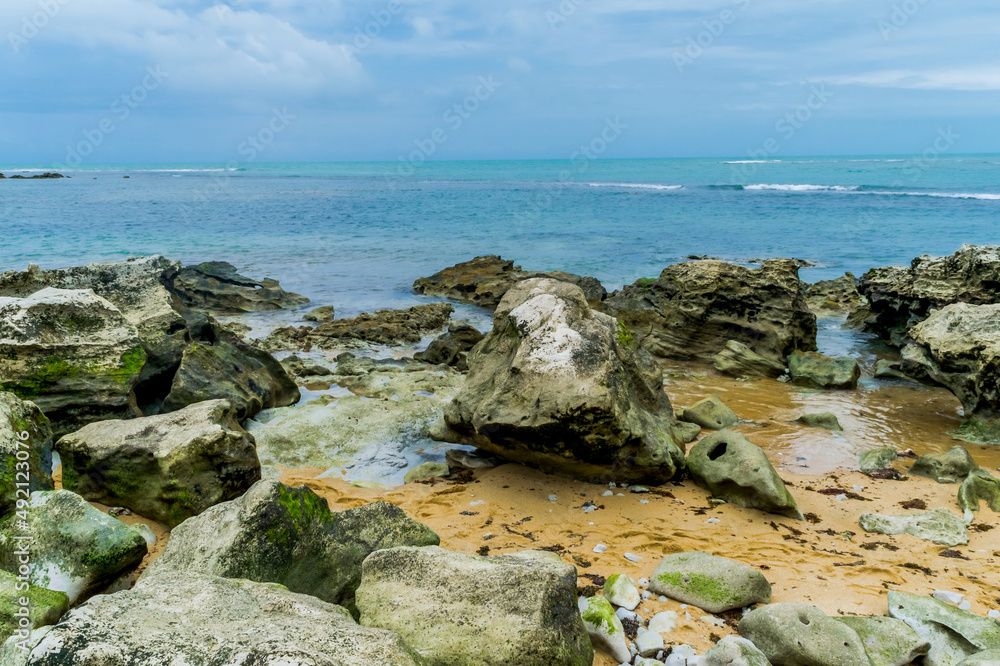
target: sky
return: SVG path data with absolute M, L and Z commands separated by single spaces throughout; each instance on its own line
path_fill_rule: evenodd
M 197 162 L 268 161 L 393 161 L 420 153 L 426 159 L 567 159 L 582 146 L 604 145 L 604 158 L 830 155 L 839 154 L 917 154 L 931 146 L 942 130 L 962 137 L 954 153 L 1000 152 L 1000 4 L 993 0 L 663 0 L 227 0 L 1 0 L 0 15 L 0 164 Z

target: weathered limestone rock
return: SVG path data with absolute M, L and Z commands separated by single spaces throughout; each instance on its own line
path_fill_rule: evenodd
M 72 431 L 90 422 L 112 418 L 123 418 L 135 414 L 133 390 L 146 359 L 136 329 L 113 304 L 90 291 L 47 288 L 24 298 L 0 297 L 0 391 L 8 391 L 25 400 L 31 400 L 51 419 L 56 435 Z
M 67 596 L 63 593 L 42 588 L 19 581 L 14 574 L 0 569 L 0 645 L 10 637 L 16 634 L 19 639 L 25 636 L 25 632 L 45 626 L 55 624 L 68 609 L 69 605 Z M 27 611 L 19 604 L 22 599 L 28 599 Z
M 607 652 L 617 661 L 626 663 L 630 661 L 632 657 L 627 644 L 623 626 L 612 605 L 602 597 L 595 596 L 590 598 L 580 597 L 578 601 L 578 608 L 585 626 L 593 645 Z
M 820 609 L 801 603 L 776 603 L 759 608 L 744 616 L 739 625 L 739 633 L 762 651 L 774 666 L 871 666 L 863 642 L 857 633 L 847 625 L 825 615 Z
M 483 335 L 474 327 L 463 324 L 452 324 L 447 332 L 433 340 L 425 351 L 414 354 L 414 359 L 436 364 L 444 364 L 454 366 L 461 370 L 467 370 L 467 353 L 478 343 L 483 339 Z
M 757 377 L 770 378 L 776 378 L 785 374 L 785 368 L 784 364 L 761 356 L 744 344 L 734 340 L 729 340 L 723 349 L 713 358 L 713 365 L 720 373 L 739 378 L 753 378 Z
M 260 479 L 260 464 L 256 455 L 254 439 L 241 428 L 230 404 L 222 399 L 194 404 L 174 413 L 125 421 L 108 421 L 92 424 L 59 440 L 57 446 L 63 465 L 63 486 L 89 500 L 112 506 L 126 507 L 139 514 L 173 527 L 215 505 L 238 497 Z
M 808 309 L 796 265 L 792 260 L 767 260 L 757 270 L 717 261 L 693 261 L 668 266 L 655 281 L 641 280 L 608 297 L 604 310 L 626 325 L 643 348 L 658 356 L 712 362 L 731 339 L 742 343 L 761 356 L 778 363 L 795 350 L 816 350 L 816 318 Z
M 810 388 L 851 390 L 856 389 L 861 375 L 860 364 L 854 359 L 846 357 L 834 358 L 814 352 L 795 352 L 789 356 L 788 362 L 791 379 L 794 384 Z
M 860 516 L 859 525 L 867 532 L 891 535 L 907 534 L 939 544 L 951 547 L 968 544 L 969 536 L 964 520 L 944 507 L 925 512 L 904 514 L 893 516 L 865 513 Z
M 909 380 L 911 378 L 902 372 L 902 362 L 885 359 L 881 359 L 876 362 L 874 377 L 877 379 L 888 380 L 892 379 L 897 380 Z
M 762 450 L 741 434 L 730 430 L 724 430 L 703 439 L 691 449 L 687 461 L 689 471 L 696 483 L 712 492 L 715 496 L 747 508 L 752 508 L 801 520 L 802 516 L 795 501 Z
M 825 280 L 806 285 L 805 290 L 808 306 L 815 312 L 822 312 L 839 313 L 851 311 L 861 303 L 861 297 L 857 290 L 858 280 L 853 274 L 848 272 L 842 277 L 832 280 Z
M 861 471 L 867 473 L 872 473 L 887 468 L 891 462 L 898 458 L 898 453 L 895 448 L 889 447 L 883 447 L 863 452 L 859 456 L 859 466 Z
M 34 403 L 21 400 L 11 393 L 0 392 L 0 517 L 15 506 L 18 498 L 27 500 L 29 492 L 53 490 L 52 465 L 53 438 L 49 421 Z M 25 482 L 26 473 L 28 486 L 19 489 L 17 484 Z M 21 433 L 26 433 L 27 439 L 22 439 Z
M 909 473 L 934 479 L 939 483 L 960 483 L 974 470 L 979 468 L 965 447 L 956 445 L 944 453 L 934 454 L 927 454 L 919 457 L 910 468 Z
M 966 658 L 983 651 L 1000 649 L 1000 626 L 995 621 L 978 616 L 932 598 L 890 590 L 888 594 L 889 616 L 905 621 L 920 637 L 930 643 L 931 648 L 923 663 L 927 666 L 954 666 Z
M 914 660 L 927 654 L 931 645 L 902 620 L 886 617 L 844 617 L 833 618 L 857 632 L 863 643 L 873 666 L 909 666 Z
M 771 585 L 759 571 L 736 561 L 702 552 L 694 551 L 667 555 L 655 570 L 649 584 L 650 591 L 697 607 L 711 613 L 718 613 L 759 603 L 769 603 L 771 599 Z
M 57 626 L 37 636 L 26 661 L 26 666 L 84 666 L 132 664 L 147 666 L 176 666 L 180 664 L 225 664 L 287 666 L 421 666 L 425 663 L 394 633 L 358 626 L 344 609 L 303 594 L 293 593 L 279 586 L 180 571 L 142 578 L 134 589 L 94 597 L 83 606 L 69 612 Z
M 331 305 L 314 308 L 314 309 L 302 316 L 304 320 L 320 323 L 327 323 L 333 321 L 335 318 L 335 308 Z
M 703 428 L 713 430 L 722 430 L 737 425 L 739 421 L 738 416 L 729 407 L 724 404 L 719 396 L 712 395 L 683 410 L 678 418 L 682 421 L 696 424 Z
M 201 264 L 188 266 L 180 270 L 169 283 L 169 287 L 180 299 L 185 306 L 199 310 L 226 313 L 254 312 L 295 308 L 308 303 L 309 299 L 297 294 L 284 291 L 276 280 L 266 278 L 258 282 L 239 274 L 234 266 L 225 262 L 206 262 Z
M 828 412 L 814 414 L 806 414 L 798 418 L 796 422 L 808 427 L 824 429 L 840 433 L 843 429 L 838 418 L 835 414 Z
M 167 571 L 186 573 L 190 572 L 280 584 L 292 591 L 311 595 L 328 602 L 340 604 L 355 614 L 354 595 L 360 581 L 362 561 L 375 550 L 400 546 L 430 546 L 439 544 L 438 536 L 424 525 L 409 518 L 395 505 L 379 502 L 336 513 L 330 513 L 327 502 L 305 487 L 293 488 L 271 481 L 261 481 L 240 498 L 215 506 L 175 528 L 165 551 L 143 574 L 143 579 Z
M 407 547 L 376 551 L 364 561 L 357 599 L 362 625 L 383 628 L 399 633 L 431 666 L 545 666 L 552 664 L 591 666 L 594 652 L 576 604 L 576 570 L 552 553 L 531 551 L 493 557 L 480 557 L 446 551 L 436 547 L 414 548 Z
M 334 320 L 315 327 L 289 327 L 276 329 L 261 343 L 262 347 L 273 351 L 294 349 L 308 351 L 315 347 L 321 349 L 333 349 L 340 348 L 349 343 L 363 342 L 390 345 L 419 342 L 424 335 L 446 326 L 454 307 L 447 303 L 429 303 L 401 310 L 379 310 L 373 313 L 364 313 L 355 318 Z
M 766 656 L 751 642 L 743 638 L 732 636 L 727 636 L 720 641 L 703 656 L 699 662 L 699 666 L 771 666 Z
M 1000 666 L 1000 649 L 990 650 L 978 653 L 963 660 L 958 666 Z
M 469 354 L 469 374 L 461 391 L 445 409 L 446 424 L 469 444 L 517 462 L 565 472 L 588 480 L 665 482 L 683 465 L 683 454 L 675 443 L 672 408 L 662 386 L 662 372 L 649 355 L 640 349 L 626 329 L 609 316 L 590 309 L 579 287 L 550 279 L 532 279 L 519 282 L 507 292 L 494 314 L 493 329 Z
M 960 509 L 964 511 L 978 512 L 980 508 L 980 502 L 985 501 L 988 507 L 995 512 L 1000 512 L 1000 479 L 995 478 L 987 471 L 983 469 L 977 469 L 970 472 L 968 476 L 959 489 L 958 502 Z

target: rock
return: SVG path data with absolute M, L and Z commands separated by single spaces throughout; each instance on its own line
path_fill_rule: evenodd
M 59 440 L 57 446 L 63 465 L 63 486 L 89 500 L 112 506 L 127 507 L 136 513 L 173 527 L 217 504 L 239 497 L 260 479 L 260 468 L 253 437 L 247 434 L 235 419 L 235 412 L 226 400 L 213 400 L 194 404 L 174 413 L 125 421 L 108 421 L 92 424 Z
M 570 283 L 580 287 L 584 291 L 584 296 L 591 308 L 601 311 L 603 308 L 603 302 L 607 297 L 607 291 L 597 278 L 586 276 L 586 277 L 560 271 L 552 271 L 543 273 L 534 273 L 530 277 L 545 277 Z
M 927 666 L 953 666 L 968 657 L 983 651 L 1000 649 L 1000 626 L 995 621 L 980 617 L 929 597 L 921 596 L 890 590 L 888 594 L 889 616 L 905 621 L 921 638 L 930 643 L 931 648 L 923 663 Z
M 674 435 L 679 445 L 682 446 L 695 441 L 701 433 L 701 426 L 697 424 L 680 421 L 676 423 L 674 430 Z
M 860 516 L 859 525 L 867 532 L 891 535 L 907 534 L 942 545 L 951 547 L 968 544 L 969 537 L 964 520 L 943 507 L 929 511 L 891 516 L 865 513 Z
M 31 492 L 54 489 L 52 470 L 53 437 L 49 421 L 34 403 L 21 400 L 11 393 L 0 392 L 0 517 L 16 506 L 17 499 L 26 499 Z M 17 484 L 25 482 L 25 476 L 17 477 L 17 471 L 27 472 L 27 486 L 19 488 Z
M 194 343 L 185 350 L 180 367 L 173 379 L 170 391 L 160 407 L 163 412 L 177 411 L 195 403 L 218 399 L 228 400 L 235 410 L 237 421 L 251 418 L 264 409 L 294 405 L 301 398 L 299 389 L 280 363 L 267 352 L 252 346 L 216 327 L 214 340 Z
M 795 352 L 789 356 L 788 363 L 791 380 L 794 384 L 810 388 L 856 390 L 861 374 L 860 366 L 856 360 L 848 357 L 833 358 L 814 352 Z
M 433 340 L 425 351 L 414 354 L 414 358 L 434 364 L 443 364 L 459 367 L 459 369 L 467 369 L 467 353 L 484 337 L 478 330 L 471 326 L 463 324 L 452 324 L 447 332 Z
M 273 481 L 261 481 L 240 498 L 215 506 L 175 528 L 163 554 L 149 566 L 142 578 L 166 571 L 190 572 L 280 584 L 292 591 L 311 595 L 328 602 L 341 605 L 356 614 L 354 595 L 361 578 L 361 563 L 372 551 L 399 546 L 428 546 L 440 543 L 437 535 L 424 525 L 409 518 L 396 506 L 382 501 L 332 514 L 325 500 L 306 487 L 292 488 Z
M 705 654 L 699 662 L 699 666 L 772 666 L 766 657 L 751 641 L 735 636 L 726 636 Z
M 24 298 L 0 297 L 0 390 L 13 393 L 23 400 L 31 400 L 49 417 L 56 435 L 74 430 L 90 422 L 112 418 L 124 418 L 135 413 L 133 390 L 146 358 L 135 328 L 113 304 L 90 291 L 47 288 Z
M 144 386 L 167 381 L 180 362 L 183 351 L 187 344 L 185 320 L 173 307 L 173 298 L 163 284 L 172 280 L 181 267 L 180 262 L 171 261 L 161 256 L 130 258 L 126 261 L 90 264 L 86 266 L 49 270 L 43 270 L 33 263 L 25 272 L 10 271 L 0 275 L 0 297 L 24 298 L 50 287 L 69 290 L 89 290 L 113 304 L 136 329 L 147 358 L 139 379 L 139 393 L 146 391 Z
M 958 666 L 1000 666 L 1000 649 L 981 652 L 973 655 L 960 662 Z
M 636 648 L 640 656 L 645 657 L 653 657 L 664 649 L 664 642 L 662 636 L 656 632 L 646 631 L 638 636 L 636 640 Z M 655 660 L 653 664 L 658 664 L 663 663 Z
M 178 272 L 169 283 L 169 287 L 185 306 L 198 310 L 225 313 L 255 312 L 296 308 L 307 303 L 309 299 L 297 294 L 284 291 L 276 280 L 266 278 L 258 282 L 239 274 L 233 265 L 225 262 L 206 262 L 185 267 Z
M 631 611 L 635 609 L 641 601 L 640 593 L 631 578 L 624 574 L 614 574 L 607 578 L 603 587 L 604 598 L 614 605 Z
M 861 472 L 872 473 L 887 468 L 891 462 L 898 458 L 898 453 L 895 448 L 889 447 L 884 447 L 863 452 L 859 456 L 859 464 Z
M 744 616 L 739 623 L 738 630 L 741 636 L 751 641 L 767 658 L 775 666 L 871 666 L 861 639 L 855 631 L 846 625 L 827 616 L 819 609 L 804 603 L 776 603 L 759 608 Z
M 666 556 L 655 570 L 649 584 L 650 591 L 700 608 L 710 613 L 719 613 L 760 603 L 769 603 L 771 599 L 771 585 L 759 571 L 736 561 L 702 552 L 692 551 Z
M 447 324 L 454 307 L 447 303 L 431 303 L 416 306 L 403 310 L 379 310 L 374 313 L 364 313 L 355 318 L 334 320 L 315 327 L 291 327 L 275 329 L 261 344 L 262 348 L 274 351 L 293 349 L 308 351 L 315 347 L 322 349 L 342 348 L 345 344 L 363 342 L 387 345 L 410 344 L 419 342 L 425 334 L 442 328 Z
M 985 501 L 990 509 L 995 512 L 1000 512 L 1000 481 L 984 469 L 977 469 L 970 472 L 968 476 L 959 489 L 958 498 L 959 508 L 964 512 L 978 512 L 980 508 L 980 502 Z
M 434 480 L 446 477 L 451 473 L 449 467 L 446 463 L 438 462 L 425 462 L 407 472 L 404 478 L 404 483 L 411 483 Z
M 757 270 L 718 261 L 694 261 L 667 266 L 657 280 L 641 280 L 609 296 L 605 302 L 605 311 L 627 326 L 644 349 L 659 356 L 710 362 L 733 340 L 745 344 L 755 353 L 778 363 L 795 350 L 816 350 L 816 318 L 808 309 L 795 262 L 788 260 L 767 260 Z
M 724 404 L 719 396 L 712 395 L 683 410 L 678 419 L 685 422 L 694 423 L 705 429 L 714 430 L 722 430 L 737 425 L 739 421 L 738 416 L 729 407 Z
M 436 547 L 404 547 L 376 551 L 365 559 L 357 599 L 362 625 L 395 631 L 431 665 L 529 666 L 555 664 L 591 666 L 593 651 L 576 605 L 576 570 L 552 553 L 532 551 L 486 558 L 446 551 Z
M 517 462 L 568 473 L 587 480 L 661 483 L 673 477 L 683 464 L 683 454 L 675 443 L 672 408 L 662 386 L 662 372 L 653 359 L 638 347 L 629 332 L 612 318 L 589 308 L 579 287 L 550 279 L 523 280 L 508 291 L 494 313 L 493 330 L 469 353 L 469 374 L 461 391 L 445 409 L 446 423 L 468 444 Z
M 796 422 L 808 427 L 824 429 L 836 432 L 842 432 L 843 428 L 840 423 L 838 418 L 835 414 L 828 412 L 815 414 L 806 414 L 798 418 Z
M 15 538 L 27 533 L 33 537 L 30 546 L 31 568 L 28 581 L 33 585 L 67 594 L 71 604 L 137 566 L 146 554 L 148 545 L 140 534 L 117 519 L 102 512 L 86 503 L 81 497 L 67 490 L 33 492 L 28 508 L 28 530 L 19 529 L 15 513 L 0 520 L 0 569 L 14 571 L 18 570 L 19 549 L 23 545 Z
M 446 452 L 445 456 L 447 464 L 452 468 L 456 468 L 474 470 L 493 468 L 503 463 L 503 461 L 493 456 L 483 454 L 477 451 L 467 451 L 460 449 L 451 449 Z
M 911 329 L 909 333 L 913 342 L 903 350 L 902 368 L 906 375 L 940 384 L 955 394 L 962 403 L 967 418 L 994 419 L 1000 416 L 1000 304 L 976 306 L 962 303 L 949 306 L 929 314 L 925 320 Z
M 974 470 L 979 468 L 965 447 L 956 445 L 944 453 L 928 454 L 919 457 L 909 469 L 911 474 L 922 476 L 933 479 L 940 483 L 961 483 Z
M 909 268 L 897 266 L 872 269 L 861 278 L 857 290 L 868 299 L 871 312 L 867 328 L 895 346 L 902 348 L 909 342 L 908 331 L 935 310 L 957 303 L 966 303 L 976 305 L 1000 303 L 1000 247 L 963 245 L 957 253 L 948 257 L 936 257 L 924 256 L 914 259 Z
M 394 633 L 358 626 L 344 609 L 303 594 L 293 593 L 279 586 L 216 577 L 194 572 L 172 572 L 152 577 L 143 576 L 134 589 L 95 597 L 82 607 L 69 612 L 60 623 L 39 639 L 27 659 L 26 666 L 141 664 L 145 666 L 166 666 L 170 664 L 212 664 L 324 666 L 423 665 L 423 661 Z
M 708 489 L 715 496 L 743 507 L 756 509 L 802 520 L 802 516 L 795 501 L 762 450 L 741 434 L 730 430 L 723 430 L 702 440 L 691 449 L 687 461 L 689 471 L 697 484 Z
M 303 315 L 303 320 L 321 323 L 327 323 L 332 322 L 335 318 L 335 309 L 333 305 L 318 307 Z
M 32 629 L 55 624 L 68 609 L 69 605 L 68 598 L 64 593 L 35 586 L 19 580 L 14 574 L 0 569 L 0 645 L 10 637 L 16 634 L 21 638 Z M 27 602 L 23 607 L 21 603 L 25 598 Z
M 893 361 L 886 359 L 881 359 L 876 362 L 874 376 L 876 379 L 887 380 L 895 379 L 896 380 L 909 380 L 910 378 L 901 369 L 902 365 L 901 361 Z
M 327 376 L 333 374 L 333 371 L 328 368 L 308 359 L 303 359 L 295 355 L 281 359 L 280 363 L 291 377 L 310 377 Z
M 784 364 L 764 357 L 756 353 L 746 345 L 734 340 L 729 340 L 723 349 L 713 358 L 713 364 L 716 369 L 724 374 L 739 378 L 753 378 L 757 377 L 770 378 L 776 378 L 785 374 Z
M 812 311 L 841 313 L 850 311 L 860 305 L 862 299 L 857 289 L 858 280 L 852 273 L 848 272 L 842 277 L 832 280 L 819 281 L 805 286 L 807 303 Z
M 871 666 L 907 666 L 920 657 L 926 655 L 930 648 L 930 644 L 920 636 L 902 620 L 886 617 L 838 617 L 833 618 L 851 628 L 859 635 L 871 662 Z
M 625 637 L 624 629 L 621 622 L 610 603 L 602 597 L 580 597 L 578 601 L 578 607 L 585 626 L 593 645 L 607 652 L 615 661 L 627 663 L 632 659 Z

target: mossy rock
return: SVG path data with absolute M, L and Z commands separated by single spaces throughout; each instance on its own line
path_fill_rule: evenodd
M 34 403 L 20 399 L 12 393 L 0 392 L 0 517 L 15 507 L 18 496 L 18 483 L 28 483 L 21 488 L 20 499 L 26 500 L 29 492 L 53 490 L 54 484 L 51 474 L 53 442 L 52 432 L 49 420 Z M 21 438 L 21 433 L 26 433 L 27 440 Z
M 963 511 L 978 512 L 980 508 L 980 502 L 985 501 L 988 507 L 995 512 L 1000 512 L 1000 481 L 983 468 L 972 471 L 960 487 L 958 495 L 958 504 Z
M 887 468 L 891 462 L 898 458 L 898 453 L 894 447 L 883 447 L 874 449 L 859 454 L 859 466 L 861 471 L 867 473 L 872 473 Z
M 845 617 L 833 618 L 856 631 L 863 643 L 873 666 L 907 666 L 930 651 L 930 644 L 922 638 L 905 622 L 896 618 L 882 617 Z
M 733 560 L 696 551 L 667 555 L 658 566 L 650 580 L 649 589 L 653 592 L 697 607 L 711 613 L 718 613 L 759 603 L 769 603 L 771 598 L 771 585 L 758 570 Z
M 720 430 L 734 426 L 738 424 L 739 418 L 729 407 L 724 404 L 719 396 L 712 395 L 683 410 L 678 420 L 696 424 L 703 428 L 714 430 Z
M 865 513 L 860 516 L 859 524 L 866 532 L 890 535 L 907 534 L 938 544 L 951 547 L 969 544 L 969 534 L 964 520 L 944 507 L 925 512 L 904 514 L 893 516 Z
M 941 484 L 959 483 L 965 480 L 968 474 L 979 467 L 964 446 L 955 446 L 945 453 L 923 455 L 916 460 L 909 470 L 911 474 L 932 478 Z
M 28 631 L 56 623 L 68 609 L 69 601 L 64 593 L 35 586 L 24 580 L 20 580 L 12 573 L 0 569 L 0 644 L 20 631 Z M 27 600 L 27 615 L 22 617 L 23 607 L 20 603 L 22 599 Z M 24 634 L 20 633 L 18 638 L 23 638 Z
M 991 619 L 984 618 L 928 596 L 915 595 L 891 590 L 887 593 L 889 616 L 903 620 L 923 639 L 930 643 L 930 651 L 924 660 L 924 664 L 958 664 L 967 658 L 984 651 L 1000 649 L 1000 624 Z
M 847 666 L 871 666 L 863 641 L 856 631 L 845 624 L 829 617 L 818 608 L 802 603 L 775 603 L 755 609 L 743 617 L 739 623 L 738 630 L 741 636 L 751 641 L 774 665 Z
M 856 389 L 861 375 L 860 367 L 856 359 L 844 357 L 833 358 L 814 352 L 795 352 L 789 356 L 788 361 L 789 373 L 794 384 L 809 388 L 851 390 Z
M 840 423 L 838 418 L 835 414 L 828 412 L 813 414 L 805 414 L 795 421 L 807 427 L 814 428 L 824 429 L 835 432 L 842 432 L 843 428 Z

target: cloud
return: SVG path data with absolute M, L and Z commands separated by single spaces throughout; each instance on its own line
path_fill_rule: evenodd
M 1000 91 L 1000 67 L 980 67 L 976 68 L 951 69 L 931 71 L 893 70 L 879 71 L 857 75 L 831 76 L 813 79 L 812 82 L 824 82 L 836 85 L 853 85 L 886 88 L 895 88 L 921 90 L 990 91 Z

